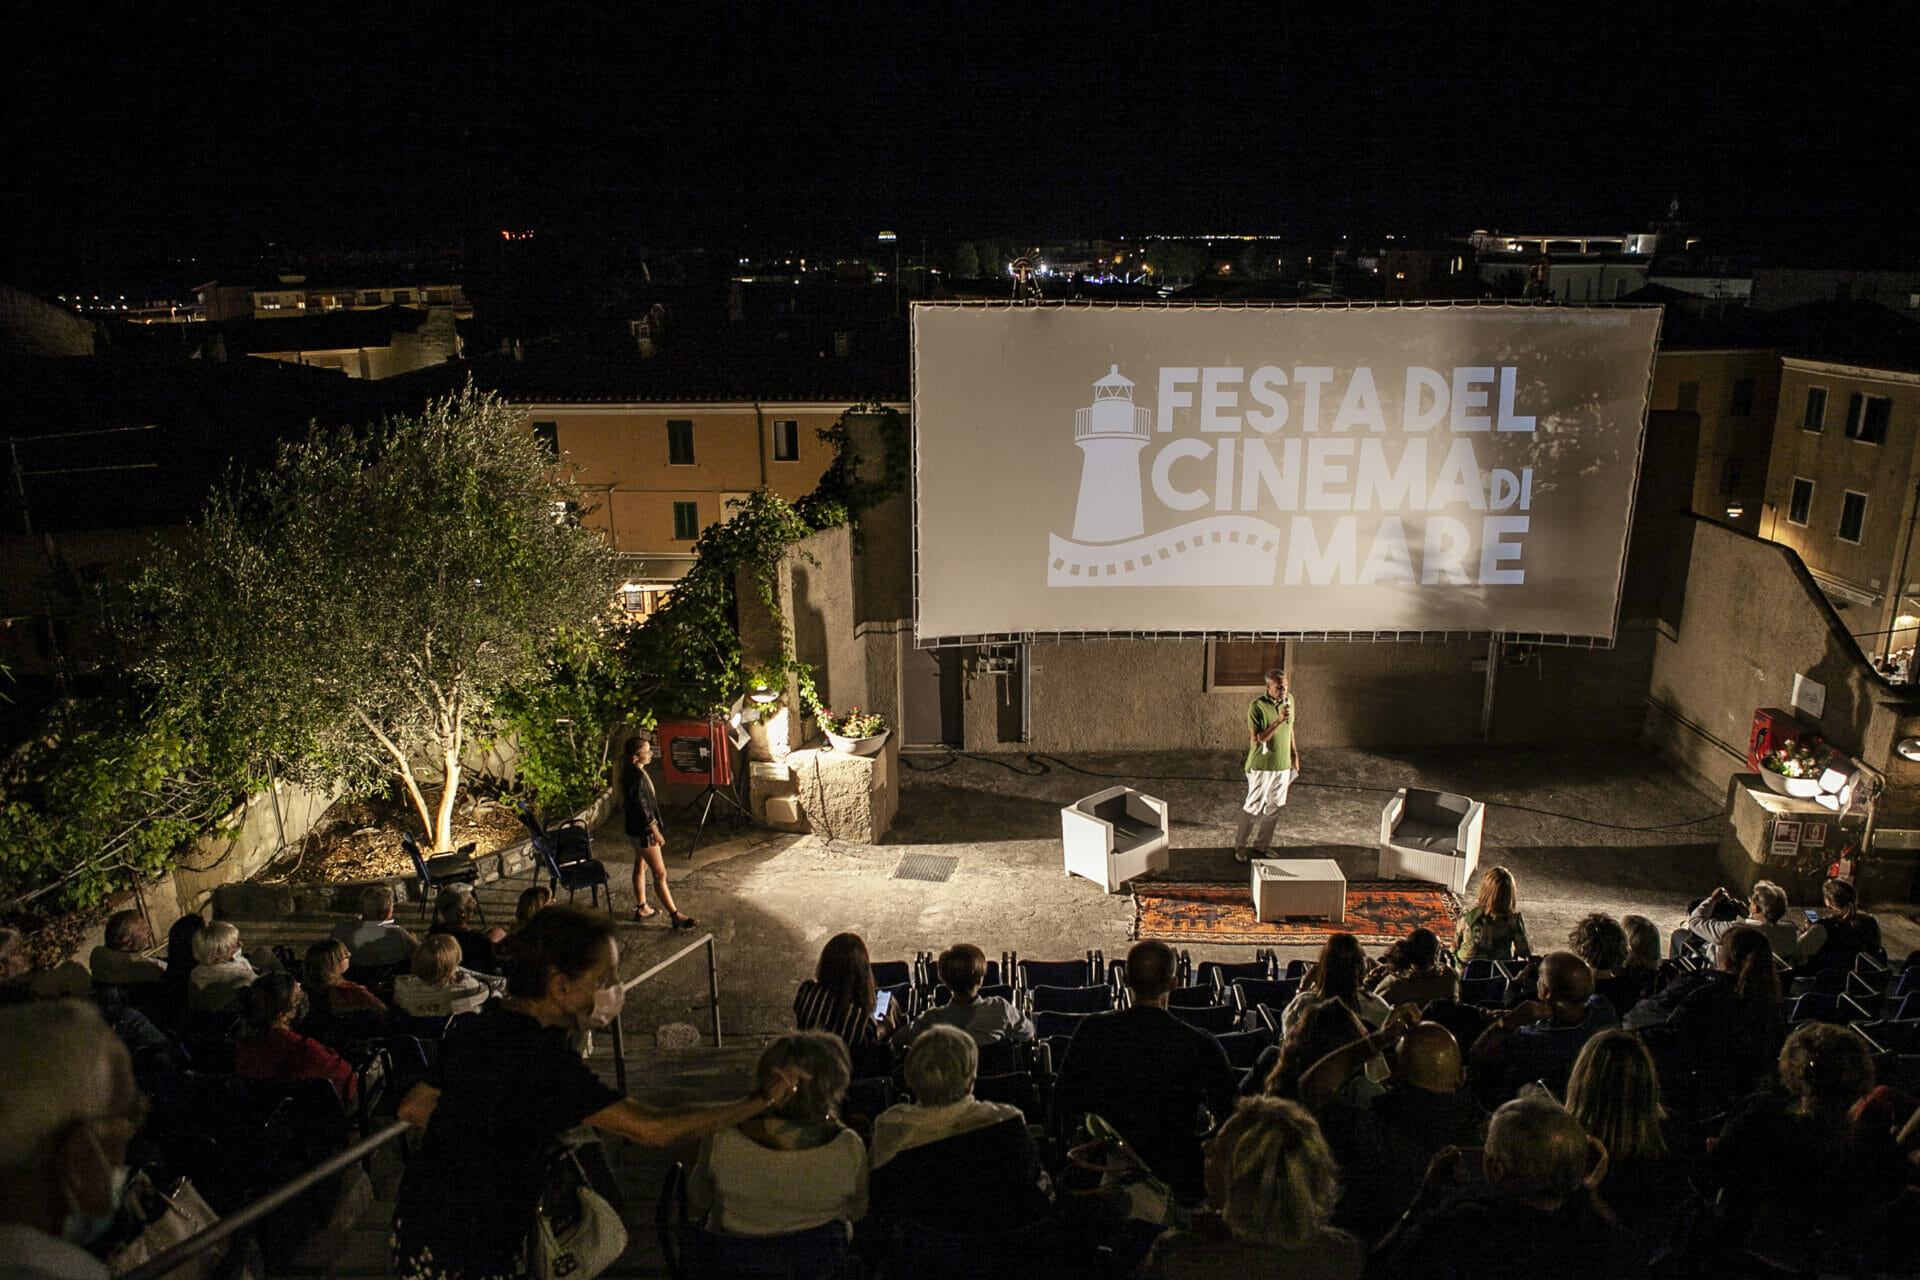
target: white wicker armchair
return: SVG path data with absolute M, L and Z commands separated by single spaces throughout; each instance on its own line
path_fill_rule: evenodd
M 1121 785 L 1090 795 L 1061 810 L 1065 875 L 1083 875 L 1111 894 L 1126 881 L 1153 869 L 1164 870 L 1170 865 L 1167 803 Z

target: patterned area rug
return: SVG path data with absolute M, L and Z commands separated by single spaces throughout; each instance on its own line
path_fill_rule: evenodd
M 1262 922 L 1255 919 L 1248 885 L 1233 885 L 1136 882 L 1133 893 L 1135 906 L 1134 939 L 1185 943 L 1257 945 L 1299 945 L 1321 942 L 1333 932 L 1349 932 L 1364 944 L 1388 944 L 1423 926 L 1433 930 L 1445 941 L 1451 938 L 1460 913 L 1459 903 L 1447 888 L 1418 881 L 1349 881 L 1346 898 L 1346 921 L 1339 926 L 1314 917 Z

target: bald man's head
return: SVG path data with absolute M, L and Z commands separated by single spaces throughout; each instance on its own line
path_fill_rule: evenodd
M 1464 1080 L 1460 1047 L 1455 1037 L 1445 1026 L 1434 1022 L 1421 1022 L 1409 1028 L 1397 1047 L 1395 1073 L 1397 1078 L 1405 1083 L 1430 1092 L 1445 1093 L 1457 1090 Z
M 1542 958 L 1538 982 L 1538 997 L 1554 1006 L 1556 1011 L 1582 1009 L 1594 991 L 1593 971 L 1586 961 L 1570 951 L 1555 951 Z

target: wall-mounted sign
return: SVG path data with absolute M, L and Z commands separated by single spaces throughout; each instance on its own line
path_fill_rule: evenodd
M 1797 856 L 1803 828 L 1803 823 L 1796 821 L 1780 821 L 1775 824 L 1769 854 L 1778 858 L 1792 858 Z
M 1824 847 L 1826 843 L 1828 824 L 1824 823 L 1805 823 L 1801 838 L 1801 844 L 1817 847 Z
M 1796 674 L 1794 678 L 1792 697 L 1793 707 L 1817 718 L 1823 714 L 1825 689 L 1823 684 L 1811 680 L 1802 674 Z

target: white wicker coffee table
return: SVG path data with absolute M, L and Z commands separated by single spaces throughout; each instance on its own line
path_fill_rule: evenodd
M 1263 922 L 1289 917 L 1323 917 L 1334 923 L 1345 923 L 1346 880 L 1337 862 L 1330 859 L 1263 859 L 1252 861 L 1251 886 L 1256 919 Z

